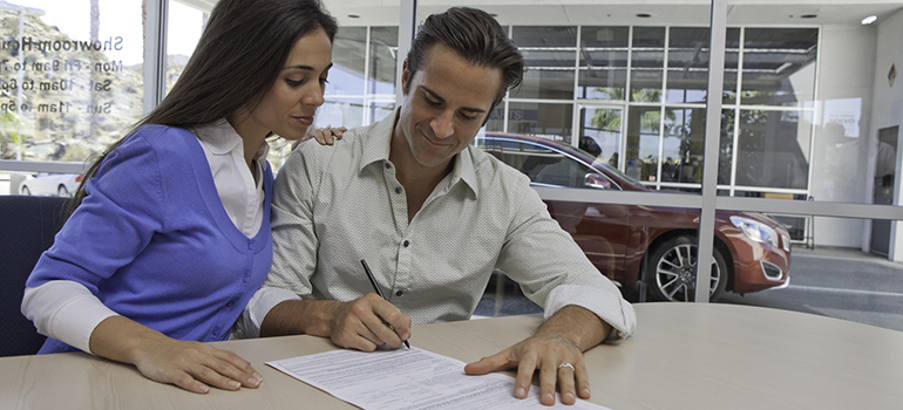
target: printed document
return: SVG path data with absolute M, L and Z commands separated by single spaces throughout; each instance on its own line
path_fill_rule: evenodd
M 464 373 L 465 362 L 423 350 L 414 348 L 368 352 L 343 349 L 271 362 L 267 364 L 289 375 L 328 393 L 339 399 L 367 410 L 436 409 L 490 408 L 495 409 L 547 409 L 551 407 L 540 404 L 539 386 L 531 386 L 528 397 L 522 400 L 514 397 L 514 378 L 504 374 L 496 373 L 480 376 L 469 376 Z M 560 395 L 554 408 L 581 409 L 607 409 L 578 399 L 576 405 L 568 406 L 560 404 Z

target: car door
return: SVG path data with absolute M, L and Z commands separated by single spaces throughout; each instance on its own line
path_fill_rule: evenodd
M 627 214 L 628 208 L 622 205 L 600 204 L 546 200 L 550 215 L 558 221 L 561 227 L 571 235 L 593 264 L 610 279 L 622 281 L 627 236 L 629 228 Z M 495 150 L 501 150 L 501 159 L 507 164 L 526 174 L 532 180 L 532 185 L 591 189 L 585 183 L 586 173 L 593 173 L 605 177 L 590 166 L 560 151 L 530 141 L 498 140 L 493 144 Z

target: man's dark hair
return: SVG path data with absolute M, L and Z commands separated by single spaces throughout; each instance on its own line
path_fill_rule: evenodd
M 484 11 L 478 9 L 463 7 L 453 7 L 444 12 L 429 16 L 422 25 L 414 39 L 407 57 L 408 80 L 404 92 L 408 92 L 411 84 L 410 80 L 423 65 L 428 52 L 437 42 L 446 45 L 467 61 L 476 66 L 502 69 L 502 81 L 493 104 L 493 108 L 502 100 L 507 90 L 516 87 L 521 83 L 525 69 L 525 63 L 515 44 L 509 39 L 502 28 L 494 18 Z

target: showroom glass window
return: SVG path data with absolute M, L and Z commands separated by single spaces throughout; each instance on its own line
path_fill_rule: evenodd
M 123 132 L 142 116 L 143 92 L 143 39 L 142 2 L 138 0 L 31 0 L 22 5 L 7 3 L 0 5 L 0 70 L 0 146 L 3 160 L 81 162 L 121 137 Z

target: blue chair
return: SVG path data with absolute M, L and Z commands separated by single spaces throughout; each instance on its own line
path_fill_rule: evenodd
M 69 204 L 70 198 L 48 197 L 0 196 L 0 312 L 0 326 L 3 336 L 0 340 L 0 356 L 35 354 L 44 342 L 45 337 L 37 333 L 34 325 L 21 314 L 20 308 L 26 280 L 42 253 L 52 245 L 54 236 L 62 225 L 64 215 Z

